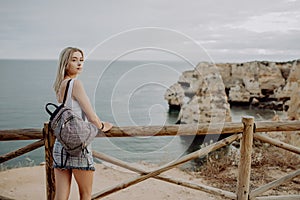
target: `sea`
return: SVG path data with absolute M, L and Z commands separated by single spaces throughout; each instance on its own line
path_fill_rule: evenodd
M 119 127 L 132 126 L 171 125 L 177 122 L 178 112 L 169 110 L 169 106 L 164 97 L 166 90 L 173 84 L 177 82 L 179 77 L 183 71 L 192 70 L 195 66 L 183 61 L 145 61 L 119 60 L 115 61 L 103 60 L 86 60 L 82 74 L 77 78 L 82 81 L 87 94 L 94 109 L 101 120 L 110 122 Z M 0 60 L 0 130 L 34 128 L 42 129 L 44 122 L 49 121 L 49 116 L 45 109 L 46 103 L 50 102 L 57 103 L 55 94 L 52 88 L 57 71 L 57 60 Z M 93 149 L 128 162 L 143 162 L 163 165 L 173 161 L 186 154 L 194 143 L 179 136 L 171 137 L 167 136 L 153 137 L 105 138 L 96 138 L 93 142 Z M 1 164 L 0 169 L 3 170 L 11 168 L 38 165 L 44 161 L 44 146 L 31 152 Z M 257 121 L 270 119 L 274 115 L 274 111 L 254 109 L 248 106 L 231 106 L 231 113 L 233 122 L 240 122 L 243 115 L 253 115 Z M 30 141 L 0 141 L 0 154 L 3 155 L 34 142 Z M 96 159 L 95 162 L 103 162 Z

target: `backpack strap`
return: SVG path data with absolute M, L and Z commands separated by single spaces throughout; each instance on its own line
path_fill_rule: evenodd
M 51 121 L 54 116 L 52 115 L 56 112 L 51 112 L 49 108 L 51 106 L 55 107 L 55 109 L 59 109 L 57 108 L 60 107 L 52 103 L 47 103 L 45 107 L 46 110 L 51 117 L 50 119 Z M 64 97 L 62 104 L 64 106 L 65 106 L 66 98 L 67 100 L 67 95 L 70 83 L 72 79 L 70 79 L 67 84 L 65 92 Z
M 63 101 L 63 105 L 65 105 L 65 104 L 67 97 L 69 86 L 72 79 L 71 79 L 69 80 L 68 80 L 67 84 L 64 95 Z
M 67 97 L 70 83 L 72 80 L 71 78 L 69 81 L 68 79 L 67 85 L 65 91 L 63 102 L 64 107 L 65 105 L 65 104 Z M 83 111 L 81 109 L 81 116 L 84 121 L 85 121 L 86 117 Z

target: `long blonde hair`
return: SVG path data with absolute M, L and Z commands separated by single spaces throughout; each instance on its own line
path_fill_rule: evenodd
M 53 86 L 55 93 L 58 94 L 60 86 L 66 75 L 66 70 L 70 61 L 71 61 L 73 53 L 76 52 L 80 52 L 82 55 L 83 58 L 83 51 L 77 48 L 71 47 L 66 47 L 68 48 L 63 49 L 61 53 L 60 54 L 59 59 L 59 63 L 57 72 L 56 79 Z

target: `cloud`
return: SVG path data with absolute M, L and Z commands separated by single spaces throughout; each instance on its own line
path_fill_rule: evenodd
M 285 11 L 283 12 L 272 12 L 257 16 L 254 16 L 250 18 L 242 24 L 236 27 L 241 28 L 242 28 L 255 32 L 259 33 L 268 32 L 286 32 L 296 30 L 300 30 L 300 11 L 287 12 Z
M 233 0 L 224 1 L 220 0 L 202 1 L 197 0 L 185 2 L 181 1 L 151 0 L 139 1 L 135 0 L 121 1 L 91 1 L 84 3 L 80 1 L 18 1 L 13 0 L 9 1 L 1 1 L 0 10 L 0 58 L 57 58 L 59 51 L 66 46 L 77 46 L 82 48 L 87 52 L 93 49 L 96 45 L 117 33 L 139 27 L 159 27 L 172 29 L 187 35 L 202 45 L 213 54 L 216 60 L 226 58 L 230 60 L 237 59 L 240 53 L 241 58 L 247 58 L 247 51 L 250 59 L 255 58 L 255 52 L 266 54 L 270 59 L 274 59 L 281 53 L 280 58 L 291 59 L 300 51 L 300 47 L 296 45 L 299 41 L 300 18 L 299 1 L 283 0 L 276 0 L 272 1 L 260 0 L 247 1 Z M 131 41 L 122 41 L 107 50 L 108 54 L 120 45 L 129 47 Z M 171 47 L 173 39 L 160 38 L 155 43 L 169 43 Z M 184 41 L 180 48 L 189 48 Z M 139 39 L 152 36 L 144 35 Z

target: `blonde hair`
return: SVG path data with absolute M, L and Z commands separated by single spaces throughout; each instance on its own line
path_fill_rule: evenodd
M 80 52 L 82 55 L 83 58 L 83 51 L 77 48 L 72 47 L 68 47 L 64 49 L 63 49 L 61 53 L 60 52 L 58 68 L 57 72 L 56 79 L 53 86 L 55 93 L 58 94 L 59 90 L 61 84 L 64 79 L 64 78 L 67 74 L 66 75 L 66 70 L 70 61 L 71 61 L 73 53 L 76 52 Z

